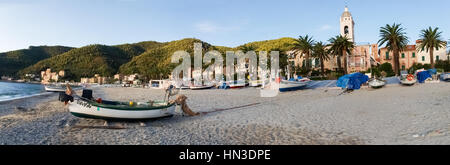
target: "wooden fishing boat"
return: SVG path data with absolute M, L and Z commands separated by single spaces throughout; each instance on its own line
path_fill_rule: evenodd
M 70 102 L 68 107 L 71 114 L 75 116 L 84 118 L 103 119 L 131 120 L 137 120 L 157 118 L 172 116 L 175 112 L 175 103 L 170 103 L 162 101 L 148 102 L 143 103 L 141 102 L 125 102 L 109 101 L 103 100 L 100 102 L 81 97 L 75 97 L 74 102 Z
M 382 88 L 384 85 L 385 87 L 386 82 L 382 80 L 376 79 L 377 78 L 370 80 L 368 83 L 370 87 L 375 89 Z
M 307 83 L 306 82 L 294 81 L 281 80 L 280 84 L 279 85 L 279 91 L 282 92 L 293 91 L 302 89 L 307 86 Z

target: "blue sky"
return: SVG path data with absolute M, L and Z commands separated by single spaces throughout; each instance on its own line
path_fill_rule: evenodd
M 61 45 L 79 47 L 91 44 L 102 44 L 111 45 L 153 40 L 162 42 L 194 37 L 215 45 L 229 46 L 234 47 L 248 42 L 273 39 L 284 37 L 296 37 L 307 34 L 312 35 L 316 40 L 326 41 L 331 37 L 339 34 L 339 19 L 346 3 L 355 20 L 355 38 L 357 43 L 375 43 L 378 39 L 379 27 L 396 22 L 403 24 L 411 41 L 415 41 L 419 35 L 419 31 L 429 26 L 438 27 L 444 32 L 444 39 L 450 39 L 450 0 L 379 0 L 375 1 L 359 0 L 214 0 L 85 0 L 0 0 L 0 52 L 25 48 L 31 45 Z

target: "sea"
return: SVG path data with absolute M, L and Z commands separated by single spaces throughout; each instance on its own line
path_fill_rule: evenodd
M 44 86 L 40 84 L 19 83 L 10 82 L 0 82 L 0 101 L 4 101 L 11 100 L 37 95 L 43 94 L 45 91 Z

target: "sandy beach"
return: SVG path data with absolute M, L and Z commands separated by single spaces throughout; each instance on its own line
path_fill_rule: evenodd
M 103 125 L 104 120 L 83 119 L 72 116 L 61 102 L 57 102 L 57 95 L 53 94 L 0 103 L 0 144 L 152 144 L 175 145 L 180 144 L 191 145 L 214 144 L 251 144 L 260 145 L 279 144 L 283 145 L 294 144 L 302 145 L 317 144 L 357 145 L 364 144 L 430 144 L 450 145 L 450 83 L 443 83 L 421 84 L 409 87 L 397 85 L 390 85 L 378 90 L 365 88 L 353 92 L 340 95 L 342 90 L 325 88 L 301 90 L 293 92 L 283 93 L 273 98 L 259 98 L 259 89 L 249 88 L 233 90 L 221 90 L 217 89 L 198 91 L 185 90 L 180 92 L 188 97 L 188 104 L 195 112 L 206 112 L 202 115 L 193 117 L 184 116 L 178 106 L 175 117 L 144 121 L 145 126 L 141 126 L 139 122 L 109 122 L 110 125 L 122 126 L 126 129 L 106 129 L 78 128 L 77 125 Z M 94 96 L 106 99 L 126 101 L 146 101 L 150 99 L 163 99 L 164 90 L 129 88 L 94 88 Z

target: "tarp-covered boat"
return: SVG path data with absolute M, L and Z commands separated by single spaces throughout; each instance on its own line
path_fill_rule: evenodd
M 428 78 L 432 78 L 432 77 L 429 71 L 425 71 L 425 70 L 423 71 L 419 71 L 416 73 L 418 82 L 420 83 L 424 83 L 426 79 L 427 80 Z
M 360 89 L 361 85 L 365 83 L 369 80 L 369 78 L 368 76 L 358 72 L 350 74 L 348 74 L 343 76 L 339 78 L 336 84 L 337 86 L 342 88 L 344 89 L 355 90 Z

